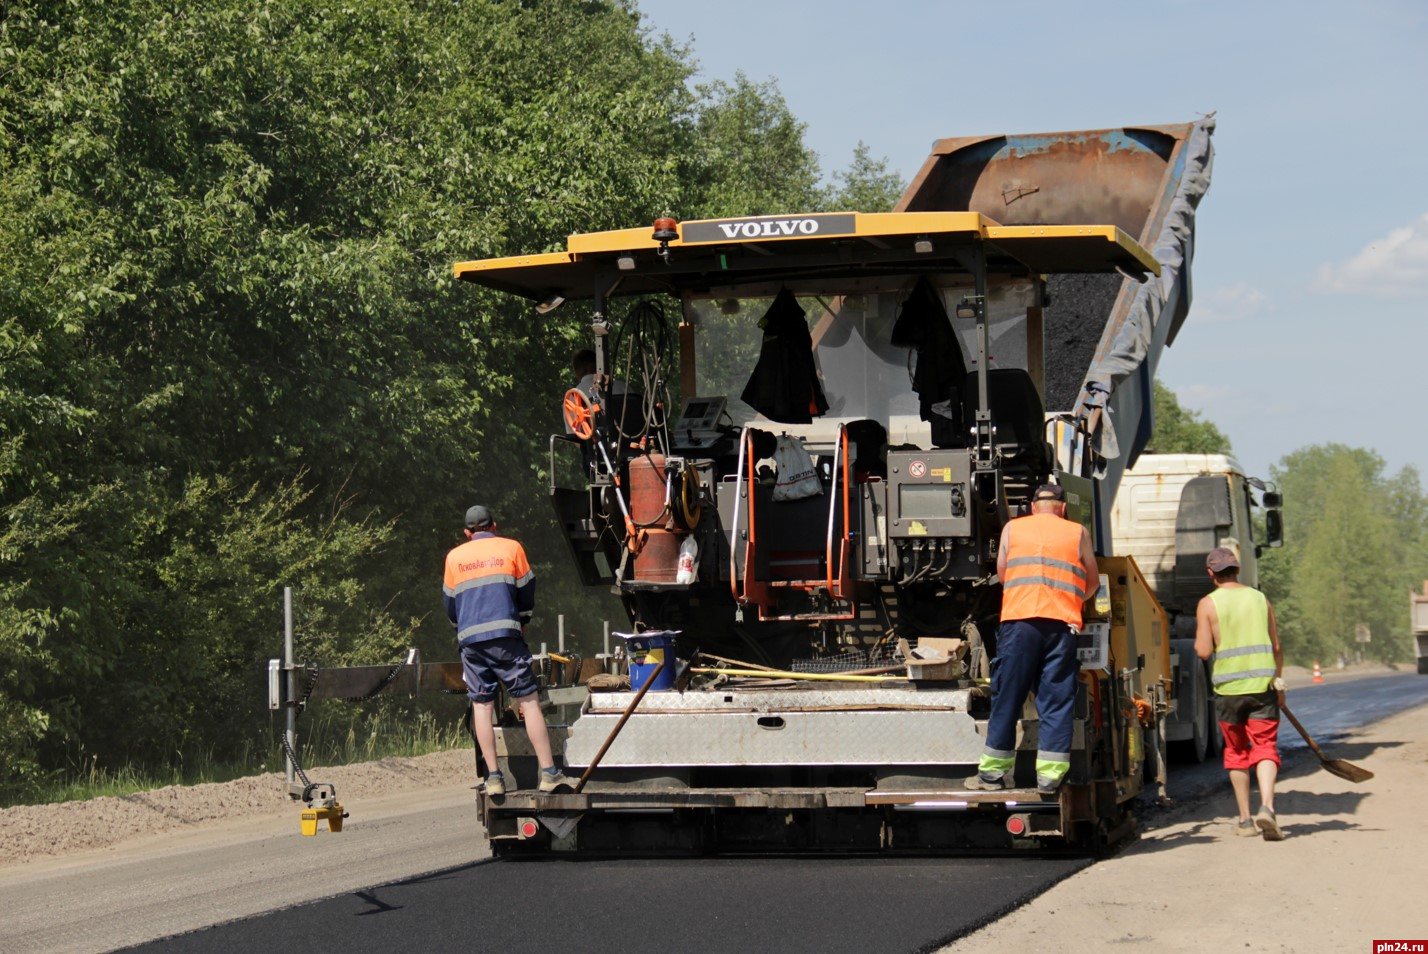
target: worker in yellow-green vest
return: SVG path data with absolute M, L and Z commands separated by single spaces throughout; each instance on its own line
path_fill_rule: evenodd
M 1239 582 L 1240 563 L 1236 552 L 1219 546 L 1207 555 L 1207 570 L 1216 588 L 1198 603 L 1195 648 L 1200 659 L 1213 659 L 1212 673 L 1218 718 L 1224 740 L 1224 757 L 1238 809 L 1236 835 L 1253 836 L 1261 834 L 1265 840 L 1276 841 L 1284 838 L 1274 811 L 1274 789 L 1280 763 L 1277 742 L 1281 706 L 1284 701 L 1283 656 L 1272 606 L 1261 592 Z M 1254 771 L 1259 785 L 1261 808 L 1251 819 L 1250 770 Z
M 1014 788 L 1015 734 L 1029 692 L 1035 691 L 1038 720 L 1037 791 L 1044 797 L 1055 797 L 1069 769 L 1077 672 L 1076 634 L 1082 624 L 1082 603 L 1098 589 L 1098 570 L 1089 534 L 1083 526 L 1065 518 L 1066 505 L 1063 487 L 1046 483 L 1033 492 L 1030 514 L 1011 520 L 1003 528 L 997 554 L 997 569 L 1003 592 L 991 679 L 991 711 L 977 774 L 965 779 L 964 786 L 975 791 Z

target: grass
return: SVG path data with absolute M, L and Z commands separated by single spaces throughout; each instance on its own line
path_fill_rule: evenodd
M 460 722 L 439 721 L 433 712 L 401 713 L 393 712 L 365 713 L 338 706 L 321 706 L 296 721 L 299 765 L 310 774 L 313 768 L 360 763 L 391 757 L 413 757 L 472 746 L 470 736 Z M 235 758 L 219 762 L 211 752 L 177 753 L 159 767 L 101 766 L 98 755 L 81 756 L 72 768 L 56 775 L 25 798 L 7 804 L 51 804 L 107 796 L 118 797 L 169 786 L 221 782 L 271 772 L 287 771 L 281 740 L 285 722 L 280 718 L 272 719 L 272 732 L 246 745 Z

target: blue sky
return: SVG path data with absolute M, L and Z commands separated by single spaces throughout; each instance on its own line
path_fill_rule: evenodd
M 753 81 L 775 80 L 828 174 L 847 166 L 860 139 L 910 181 L 936 138 L 1186 122 L 1214 111 L 1218 124 L 1212 185 L 1198 215 L 1192 315 L 1160 364 L 1160 377 L 1187 405 L 1222 427 L 1244 465 L 1258 475 L 1299 447 L 1330 442 L 1374 449 L 1393 473 L 1410 464 L 1428 481 L 1428 97 L 1428 3 L 1417 0 L 1271 2 L 1202 0 L 1122 2 L 877 2 L 790 0 L 638 0 L 647 26 L 691 45 L 703 79 L 732 79 L 740 69 Z

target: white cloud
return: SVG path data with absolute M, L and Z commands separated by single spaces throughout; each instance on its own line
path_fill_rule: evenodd
M 1258 288 L 1247 283 L 1240 282 L 1215 288 L 1208 293 L 1196 294 L 1192 306 L 1192 319 L 1197 325 L 1240 321 L 1272 309 L 1272 303 L 1269 297 Z
M 1321 265 L 1316 276 L 1319 287 L 1332 292 L 1366 294 L 1382 297 L 1422 296 L 1428 289 L 1428 212 L 1409 225 L 1393 229 L 1386 235 L 1371 242 L 1356 255 L 1344 262 Z

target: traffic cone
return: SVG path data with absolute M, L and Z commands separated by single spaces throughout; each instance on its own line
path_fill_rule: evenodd
M 1319 661 L 1315 659 L 1313 670 L 1313 683 L 1323 683 L 1323 679 L 1321 673 Z

